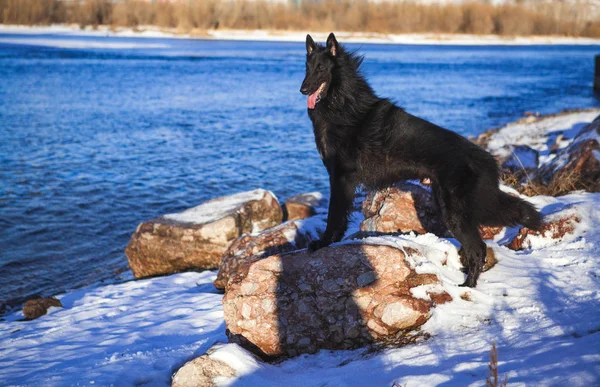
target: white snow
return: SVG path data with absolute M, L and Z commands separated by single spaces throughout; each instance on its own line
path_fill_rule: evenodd
M 508 157 L 508 161 L 503 164 L 504 167 L 515 168 L 534 169 L 538 167 L 538 160 L 537 153 L 534 149 L 519 146 L 513 147 L 510 146 L 499 149 L 497 152 L 493 152 L 495 156 Z
M 151 26 L 139 26 L 135 29 L 124 27 L 117 27 L 99 26 L 95 29 L 88 27 L 82 29 L 77 25 L 70 25 L 61 24 L 49 26 L 38 26 L 0 25 L 0 34 L 56 34 L 68 36 L 90 36 L 168 38 L 232 40 L 305 42 L 307 31 L 265 30 L 206 30 L 204 35 L 183 34 L 177 33 L 176 29 L 168 29 Z M 337 38 L 347 43 L 376 43 L 454 45 L 554 45 L 559 44 L 580 45 L 595 45 L 600 44 L 600 39 L 553 36 L 535 36 L 521 37 L 489 35 L 455 34 L 429 33 L 397 34 L 368 33 L 336 31 Z M 311 34 L 317 41 L 325 41 L 329 32 L 316 32 Z
M 546 235 L 530 238 L 530 248 L 515 253 L 504 246 L 518 230 L 509 229 L 486 244 L 494 250 L 498 264 L 481 276 L 476 289 L 458 287 L 464 279 L 454 239 L 437 238 L 434 234 L 372 237 L 361 242 L 415 248 L 422 253 L 409 256 L 409 262 L 419 273 L 436 273 L 440 279 L 442 288 L 452 296 L 453 301 L 436 307 L 423 329 L 432 336 L 421 343 L 374 352 L 364 349 L 349 351 L 321 351 L 314 355 L 304 355 L 276 363 L 263 363 L 235 344 L 217 344 L 208 356 L 229 364 L 236 372 L 235 378 L 220 377 L 215 381 L 222 386 L 390 386 L 394 383 L 411 386 L 482 386 L 488 373 L 488 352 L 495 340 L 499 354 L 500 377 L 508 376 L 510 386 L 598 386 L 600 381 L 600 194 L 577 192 L 561 197 L 534 197 L 528 199 L 544 213 L 556 217 L 575 213 L 580 220 L 573 233 L 556 241 Z M 182 274 L 82 289 L 58 296 L 65 308 L 52 308 L 48 314 L 34 321 L 21 321 L 22 312 L 10 313 L 0 325 L 0 384 L 26 386 L 100 385 L 105 386 L 168 386 L 173 372 L 186 362 L 205 353 L 213 344 L 226 341 L 221 298 L 212 285 L 216 272 Z M 571 139 L 575 130 L 598 115 L 598 111 L 544 119 L 529 127 L 518 123 L 497 133 L 495 140 L 503 146 L 515 142 L 541 148 L 546 146 L 544 131 L 561 131 Z M 304 221 L 303 230 L 323 226 L 324 216 Z M 348 235 L 356 231 L 362 216 L 358 211 L 352 215 Z M 427 298 L 427 286 L 413 289 L 415 296 Z M 358 243 L 355 239 L 341 243 Z M 502 190 L 515 192 L 503 185 Z
M 18 321 L 22 313 L 10 315 L 6 322 L 0 323 L 0 385 L 51 386 L 67 386 L 81 384 L 93 384 L 99 386 L 169 385 L 172 373 L 188 359 L 203 354 L 214 342 L 226 340 L 221 303 L 222 295 L 216 293 L 212 283 L 215 278 L 215 272 L 186 273 L 146 280 L 131 281 L 120 284 L 79 290 L 59 296 L 64 308 L 51 308 L 48 315 L 30 322 Z
M 227 196 L 211 200 L 200 205 L 178 213 L 164 215 L 164 218 L 177 222 L 183 223 L 202 224 L 218 220 L 230 214 L 237 208 L 246 202 L 260 200 L 268 193 L 271 192 L 261 189 L 257 189 L 252 191 L 243 192 Z M 274 198 L 275 196 L 271 194 Z

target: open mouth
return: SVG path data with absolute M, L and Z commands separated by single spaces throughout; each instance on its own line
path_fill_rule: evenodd
M 321 99 L 321 94 L 325 88 L 327 82 L 323 82 L 317 90 L 312 94 L 308 96 L 307 104 L 309 109 L 314 109 L 316 105 Z

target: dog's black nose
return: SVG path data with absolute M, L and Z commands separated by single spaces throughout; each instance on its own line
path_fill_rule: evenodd
M 309 91 L 307 87 L 305 86 L 303 86 L 300 88 L 300 92 L 305 95 L 308 95 L 309 93 Z

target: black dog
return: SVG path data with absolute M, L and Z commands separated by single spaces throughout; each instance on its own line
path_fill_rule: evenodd
M 388 100 L 377 97 L 359 70 L 363 58 L 345 50 L 331 32 L 324 47 L 315 43 L 309 34 L 306 40 L 306 76 L 300 89 L 301 93 L 308 95 L 308 113 L 313 125 L 317 148 L 329 174 L 331 195 L 326 231 L 321 239 L 312 243 L 310 249 L 315 250 L 340 240 L 346 230 L 356 187 L 362 185 L 371 189 L 379 189 L 403 179 L 428 178 L 432 181 L 432 191 L 449 230 L 462 245 L 466 266 L 467 277 L 463 286 L 475 287 L 485 261 L 486 247 L 478 231 L 478 225 L 504 226 L 520 224 L 532 229 L 538 229 L 541 222 L 540 215 L 532 205 L 499 190 L 499 171 L 496 161 L 489 153 L 457 134 L 409 114 Z

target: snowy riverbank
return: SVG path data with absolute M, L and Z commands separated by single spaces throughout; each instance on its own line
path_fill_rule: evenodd
M 75 25 L 30 26 L 11 25 L 0 25 L 0 34 L 57 34 L 69 36 L 122 37 L 168 38 L 259 41 L 304 42 L 307 32 L 303 31 L 265 30 L 206 30 L 183 33 L 175 29 L 167 29 L 150 26 L 141 26 L 137 28 L 100 26 L 95 29 L 88 27 L 82 29 Z M 488 35 L 424 33 L 416 34 L 390 34 L 346 32 L 335 32 L 340 40 L 349 43 L 407 44 L 422 45 L 570 45 L 600 45 L 600 39 L 563 37 L 564 36 L 510 36 Z M 325 41 L 328 32 L 315 32 L 309 31 L 317 41 Z
M 458 288 L 463 279 L 454 239 L 437 238 L 434 234 L 375 237 L 362 241 L 371 244 L 411 244 L 426 252 L 427 261 L 420 264 L 436 272 L 453 301 L 436 307 L 432 318 L 421 328 L 432 337 L 421 343 L 374 352 L 363 349 L 352 351 L 322 351 L 314 355 L 304 355 L 277 363 L 262 363 L 235 344 L 225 344 L 214 348 L 209 357 L 226 362 L 237 376 L 218 380 L 222 385 L 299 386 L 319 385 L 340 386 L 391 386 L 395 381 L 410 386 L 458 385 L 482 385 L 487 375 L 488 353 L 493 340 L 498 345 L 500 376 L 508 375 L 510 385 L 547 385 L 590 386 L 600 383 L 600 286 L 600 194 L 577 192 L 558 198 L 539 196 L 528 199 L 546 214 L 561 211 L 575 214 L 579 221 L 573 232 L 556 240 L 549 235 L 531 238 L 531 248 L 515 252 L 504 246 L 517 232 L 508 228 L 487 244 L 494 250 L 498 263 L 482 276 L 476 289 Z M 82 289 L 58 296 L 65 308 L 51 308 L 47 315 L 33 321 L 22 321 L 22 312 L 9 313 L 0 325 L 0 379 L 3 385 L 50 386 L 79 385 L 168 385 L 174 372 L 186 362 L 205 353 L 214 343 L 226 341 L 221 298 L 212 284 L 217 272 L 207 271 L 202 273 L 188 273 Z M 544 120 L 520 123 L 512 131 L 530 135 L 527 142 L 534 146 L 551 131 L 569 131 L 594 118 L 599 110 L 567 114 Z M 507 140 L 508 126 L 497 134 L 494 141 Z M 352 217 L 355 228 L 362 215 L 357 213 Z

